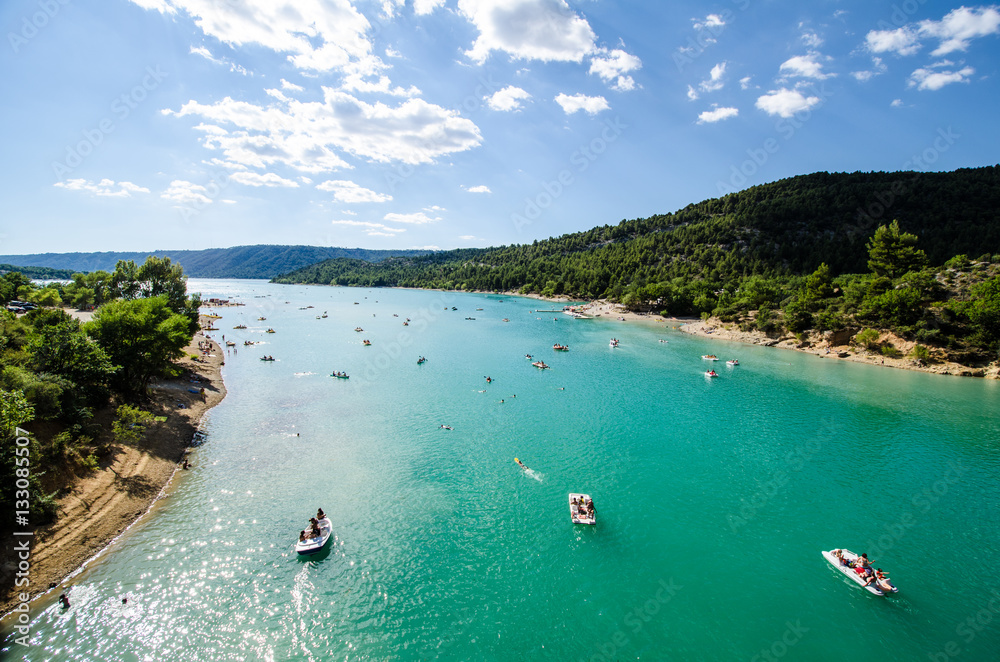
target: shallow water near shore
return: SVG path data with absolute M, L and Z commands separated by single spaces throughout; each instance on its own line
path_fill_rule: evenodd
M 665 324 L 632 324 L 529 311 L 560 306 L 496 295 L 275 285 L 259 281 L 191 280 L 189 290 L 246 302 L 246 307 L 218 308 L 215 337 L 238 342 L 224 369 L 228 397 L 203 421 L 207 441 L 193 453 L 193 465 L 152 515 L 128 531 L 99 562 L 72 580 L 69 611 L 50 601 L 33 603 L 31 646 L 16 646 L 5 623 L 3 652 L 29 660 L 499 660 L 752 659 L 827 660 L 997 659 L 1000 655 L 1000 528 L 998 467 L 1000 384 L 837 362 L 803 354 L 686 336 Z M 892 575 L 901 592 L 884 598 L 869 595 L 828 566 L 819 551 L 836 547 L 865 552 Z M 318 506 L 335 524 L 329 549 L 310 559 L 296 557 L 292 543 Z M 590 493 L 597 507 L 597 527 L 571 525 L 567 497 L 570 492 Z M 707 353 L 719 354 L 716 379 L 705 378 Z M 533 368 L 526 352 L 552 366 L 548 371 Z M 350 380 L 332 379 L 331 371 L 347 371 Z

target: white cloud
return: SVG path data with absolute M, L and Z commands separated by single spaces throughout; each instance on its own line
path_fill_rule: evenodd
M 621 91 L 627 91 L 635 89 L 636 85 L 633 78 L 624 74 L 641 68 L 642 63 L 639 58 L 620 49 L 609 50 L 605 49 L 600 49 L 599 53 L 592 58 L 589 73 L 596 74 L 606 83 L 610 84 L 612 88 Z
M 64 182 L 56 182 L 54 186 L 69 190 L 89 192 L 99 197 L 131 197 L 131 193 L 150 193 L 149 189 L 142 187 L 130 182 L 124 181 L 117 183 L 110 179 L 103 179 L 96 183 L 81 178 L 79 179 L 69 179 Z
M 703 92 L 710 92 L 720 90 L 724 85 L 722 78 L 724 76 L 727 64 L 725 61 L 717 64 L 711 69 L 709 79 L 702 81 L 699 85 L 699 89 Z M 693 100 L 698 97 L 691 98 L 691 88 L 689 87 L 688 97 Z
M 962 7 L 949 12 L 941 21 L 924 20 L 919 23 L 920 34 L 940 39 L 940 44 L 931 54 L 936 57 L 955 51 L 966 51 L 971 40 L 1000 32 L 1000 12 L 996 6 L 975 8 Z
M 876 76 L 886 72 L 887 68 L 880 58 L 876 57 L 872 57 L 873 63 L 873 67 L 871 70 L 857 71 L 850 73 L 854 78 L 860 82 L 865 82 Z
M 491 189 L 485 185 L 476 185 L 478 186 L 466 187 L 465 190 L 470 193 L 492 193 Z
M 749 89 L 752 76 L 747 76 L 740 79 L 739 82 L 741 90 Z
M 352 181 L 342 180 L 328 180 L 317 185 L 317 189 L 333 193 L 335 200 L 347 203 L 377 202 L 378 203 L 392 201 L 392 195 L 381 194 L 369 189 L 360 186 Z
M 440 218 L 431 218 L 422 211 L 408 214 L 388 213 L 382 219 L 392 223 L 398 223 L 420 225 L 432 223 L 441 220 Z
M 268 90 L 277 102 L 264 107 L 226 97 L 210 106 L 191 100 L 178 111 L 165 110 L 165 114 L 181 117 L 192 115 L 217 123 L 216 130 L 207 131 L 202 141 L 205 148 L 222 151 L 228 161 L 260 170 L 279 163 L 310 174 L 350 167 L 340 154 L 346 153 L 377 162 L 429 163 L 441 156 L 474 148 L 480 144 L 481 136 L 477 126 L 454 111 L 417 99 L 410 99 L 394 107 L 382 103 L 368 104 L 344 92 L 323 87 L 323 101 L 304 102 L 287 98 L 276 90 Z M 217 125 L 232 125 L 233 131 L 220 130 Z
M 508 86 L 490 96 L 485 98 L 487 104 L 491 109 L 499 111 L 511 111 L 520 109 L 522 106 L 521 101 L 532 99 L 531 95 L 526 91 L 518 87 L 512 86 Z
M 894 30 L 870 31 L 866 36 L 866 46 L 872 53 L 893 52 L 902 56 L 911 55 L 917 52 L 921 47 L 916 32 L 909 27 L 905 26 Z
M 405 232 L 405 228 L 393 228 L 380 223 L 350 220 L 334 220 L 330 222 L 334 225 L 342 225 L 352 227 L 356 227 L 365 228 L 367 236 L 383 236 L 390 237 L 394 236 L 398 233 Z
M 426 15 L 431 13 L 438 7 L 444 6 L 446 0 L 414 0 L 413 3 L 415 15 Z
M 965 83 L 969 82 L 969 77 L 974 73 L 974 69 L 969 66 L 957 71 L 933 70 L 939 65 L 932 65 L 932 68 L 920 68 L 912 72 L 908 86 L 916 86 L 918 90 L 937 90 L 949 84 L 958 82 Z
M 692 18 L 693 26 L 696 30 L 711 29 L 717 29 L 722 28 L 726 24 L 723 17 L 718 14 L 710 14 L 706 16 L 706 18 L 701 20 Z
M 894 99 L 890 104 L 890 106 L 894 108 L 901 107 L 903 106 L 903 103 L 901 99 Z
M 962 6 L 950 12 L 939 21 L 925 20 L 915 24 L 906 25 L 895 30 L 871 31 L 866 36 L 866 46 L 873 52 L 894 52 L 902 56 L 915 54 L 923 46 L 920 42 L 921 37 L 939 40 L 939 45 L 931 54 L 936 57 L 956 51 L 966 51 L 973 39 L 1000 33 L 1000 9 L 996 6 L 970 8 Z
M 698 99 L 699 95 L 696 89 L 692 86 L 688 84 L 686 95 L 689 100 L 694 101 Z
M 474 61 L 483 64 L 493 50 L 505 52 L 515 59 L 550 61 L 579 61 L 594 50 L 595 35 L 586 19 L 575 13 L 564 0 L 458 0 L 458 11 L 473 23 L 480 33 L 476 42 L 465 54 Z
M 297 92 L 303 92 L 304 88 L 300 86 L 290 82 L 284 79 L 280 79 L 281 89 Z
M 171 200 L 180 204 L 185 205 L 198 203 L 203 204 L 210 204 L 213 200 L 205 195 L 207 191 L 206 187 L 183 180 L 173 180 L 168 189 L 163 192 L 160 197 L 164 199 Z
M 297 182 L 283 178 L 274 173 L 257 173 L 253 172 L 237 171 L 230 175 L 230 179 L 235 182 L 249 186 L 260 187 L 281 187 L 296 188 L 300 185 Z
M 699 114 L 698 122 L 699 124 L 708 123 L 715 123 L 729 118 L 738 116 L 739 110 L 734 107 L 720 107 L 709 111 L 705 111 Z
M 238 3 L 207 0 L 131 0 L 141 7 L 171 14 L 186 13 L 205 34 L 234 47 L 255 44 L 279 53 L 286 53 L 289 61 L 299 69 L 318 71 L 345 69 L 358 72 L 371 73 L 384 66 L 372 53 L 367 33 L 371 26 L 366 18 L 353 7 L 349 0 L 242 0 Z
M 757 99 L 755 106 L 759 109 L 771 115 L 778 115 L 783 118 L 791 117 L 797 112 L 810 110 L 821 103 L 821 99 L 815 96 L 809 97 L 804 96 L 800 91 L 783 88 L 775 91 L 771 91 Z
M 383 75 L 379 77 L 377 81 L 373 81 L 365 80 L 365 76 L 359 73 L 346 75 L 341 89 L 348 92 L 353 91 L 365 93 L 383 93 L 391 96 L 408 97 L 419 96 L 421 93 L 420 89 L 412 85 L 408 88 L 403 88 L 398 86 L 393 87 L 388 77 Z
M 817 61 L 822 57 L 819 53 L 811 52 L 806 55 L 792 57 L 780 65 L 779 71 L 789 77 L 798 77 L 822 80 L 834 76 L 834 74 L 824 74 L 822 70 L 823 64 Z
M 593 115 L 610 108 L 609 104 L 603 96 L 590 97 L 582 94 L 568 95 L 561 93 L 555 97 L 555 101 L 560 105 L 566 114 L 573 114 L 581 110 Z
M 814 48 L 818 47 L 823 44 L 823 39 L 818 36 L 815 32 L 811 32 L 807 31 L 801 35 L 801 39 L 803 43 L 807 46 Z
M 246 76 L 251 75 L 247 69 L 224 58 L 215 58 L 207 48 L 203 47 L 197 47 L 191 46 L 189 53 L 198 55 L 214 63 L 229 67 L 230 71 L 242 74 Z

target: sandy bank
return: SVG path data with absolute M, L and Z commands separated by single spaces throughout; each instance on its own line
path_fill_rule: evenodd
M 204 413 L 223 399 L 226 393 L 221 374 L 225 351 L 199 331 L 178 364 L 185 372 L 180 378 L 156 383 L 150 388 L 151 400 L 141 406 L 162 419 L 149 429 L 145 439 L 135 447 L 113 444 L 97 470 L 74 483 L 71 490 L 57 501 L 57 519 L 52 524 L 36 528 L 31 554 L 30 585 L 27 590 L 34 598 L 56 585 L 55 592 L 65 589 L 60 584 L 103 550 L 127 528 L 141 517 L 163 492 L 183 460 Z M 5 554 L 4 591 L 0 598 L 0 613 L 6 613 L 17 604 L 16 592 L 27 591 L 23 586 L 14 590 L 8 577 L 13 577 L 14 567 L 10 555 Z M 206 354 L 199 347 L 198 342 L 211 343 Z M 198 360 L 192 360 L 189 355 L 198 355 Z
M 918 362 L 910 355 L 915 343 L 887 333 L 883 334 L 880 342 L 893 344 L 902 354 L 903 358 L 892 358 L 873 351 L 848 344 L 851 336 L 847 333 L 812 334 L 802 342 L 791 336 L 771 337 L 759 331 L 744 332 L 734 324 L 726 324 L 715 318 L 706 321 L 694 320 L 680 327 L 681 331 L 695 335 L 743 343 L 789 349 L 814 354 L 820 357 L 939 374 L 999 378 L 997 362 L 984 367 L 970 367 L 938 358 L 926 363 Z

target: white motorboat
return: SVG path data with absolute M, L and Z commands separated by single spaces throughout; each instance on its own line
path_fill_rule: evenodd
M 885 591 L 897 593 L 898 589 L 888 580 L 876 581 L 866 585 L 865 580 L 856 571 L 854 566 L 859 556 L 846 549 L 839 549 L 842 559 L 833 554 L 838 550 L 822 551 L 823 557 L 833 566 L 846 576 L 866 590 L 874 595 L 884 596 Z
M 296 543 L 295 548 L 296 552 L 301 555 L 307 555 L 316 553 L 322 550 L 332 535 L 332 523 L 328 517 L 325 517 L 318 521 L 319 525 L 320 533 L 318 537 L 307 538 Z
M 579 524 L 596 525 L 596 515 L 592 499 L 589 494 L 573 493 L 569 493 L 569 504 L 571 515 L 571 519 L 574 524 Z

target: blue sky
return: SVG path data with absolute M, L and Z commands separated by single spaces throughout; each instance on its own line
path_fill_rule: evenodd
M 3 158 L 0 253 L 202 248 L 263 243 L 388 248 L 485 246 L 520 243 L 660 213 L 749 186 L 816 171 L 948 170 L 998 163 L 997 119 L 1000 7 L 910 0 L 799 2 L 622 2 L 587 0 L 9 0 L 0 4 Z

